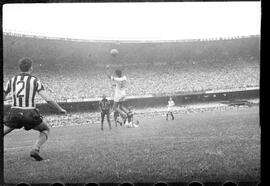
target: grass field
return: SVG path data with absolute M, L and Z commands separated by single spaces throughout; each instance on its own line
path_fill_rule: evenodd
M 114 127 L 110 132 L 105 122 L 105 131 L 100 131 L 100 125 L 96 124 L 56 127 L 52 127 L 50 138 L 41 151 L 41 155 L 48 160 L 40 162 L 32 161 L 28 155 L 38 135 L 35 131 L 26 132 L 22 130 L 15 131 L 4 138 L 4 178 L 6 183 L 17 183 L 21 182 L 34 183 L 52 183 L 60 181 L 64 183 L 91 182 L 152 182 L 163 181 L 167 182 L 214 181 L 260 181 L 260 141 L 259 110 L 258 106 L 247 108 L 229 109 L 225 111 L 218 111 L 177 114 L 174 121 L 166 121 L 164 116 L 158 115 L 153 118 L 141 117 L 139 128 L 130 128 Z M 71 123 L 84 124 L 87 120 L 77 114 L 76 119 L 69 118 Z

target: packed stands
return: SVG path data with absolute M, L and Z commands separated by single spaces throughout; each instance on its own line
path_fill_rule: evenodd
M 241 88 L 259 86 L 260 75 L 259 50 L 260 37 L 256 36 L 224 40 L 177 42 L 151 43 L 128 43 L 75 41 L 51 39 L 45 39 L 4 35 L 4 82 L 17 72 L 17 62 L 19 58 L 26 56 L 32 57 L 35 61 L 34 72 L 41 80 L 45 86 L 57 100 L 65 100 L 69 99 L 76 100 L 99 97 L 104 93 L 110 96 L 112 90 L 110 81 L 105 74 L 105 65 L 110 64 L 113 70 L 120 68 L 129 79 L 127 94 L 130 96 L 138 95 L 159 94 L 196 91 Z M 115 57 L 110 56 L 109 52 L 111 48 L 117 48 L 120 54 Z

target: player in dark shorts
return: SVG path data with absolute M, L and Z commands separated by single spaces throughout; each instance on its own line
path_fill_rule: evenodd
M 132 111 L 132 107 L 128 107 L 127 120 L 129 122 L 131 122 L 133 119 L 133 115 L 134 115 Z
M 123 126 L 123 122 L 121 120 L 120 122 L 119 116 L 120 118 L 120 114 L 116 111 L 114 111 L 114 120 L 116 128 L 118 123 L 119 125 L 122 126 Z
M 40 132 L 39 137 L 33 148 L 30 153 L 30 156 L 36 160 L 40 161 L 44 159 L 39 155 L 40 147 L 47 141 L 50 129 L 48 125 L 42 118 L 35 104 L 35 97 L 37 93 L 48 103 L 57 109 L 61 114 L 66 114 L 66 110 L 62 108 L 54 101 L 48 96 L 42 84 L 39 79 L 32 75 L 31 75 L 33 68 L 32 66 L 33 62 L 30 58 L 23 58 L 19 60 L 19 65 L 20 73 L 9 80 L 4 89 L 4 100 L 8 100 L 8 94 L 11 93 L 12 105 L 7 117 L 4 123 L 4 136 L 6 135 L 15 129 L 19 129 L 23 127 L 27 131 L 32 129 Z
M 103 125 L 105 116 L 107 116 L 107 121 L 110 129 L 113 129 L 111 128 L 110 115 L 110 102 L 107 98 L 106 100 L 106 95 L 103 95 L 102 99 L 99 103 L 99 105 L 101 113 L 101 130 L 103 130 Z

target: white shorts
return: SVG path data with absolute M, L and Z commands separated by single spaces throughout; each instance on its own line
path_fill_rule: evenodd
M 167 107 L 167 112 L 172 112 L 173 111 L 173 107 Z
M 114 95 L 114 102 L 119 102 L 124 101 L 126 96 L 125 92 L 121 92 L 123 93 L 118 93 Z

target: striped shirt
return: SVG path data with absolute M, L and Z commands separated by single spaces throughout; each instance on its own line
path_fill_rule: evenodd
M 99 104 L 101 110 L 104 111 L 108 111 L 110 108 L 110 101 L 106 99 L 102 99 Z
M 4 94 L 5 96 L 9 94 L 10 92 L 12 95 L 12 108 L 35 108 L 35 103 L 34 99 L 37 92 L 38 92 L 45 89 L 44 88 L 40 81 L 35 77 L 29 74 L 25 73 L 21 73 L 21 74 L 15 76 L 9 80 L 4 89 Z

